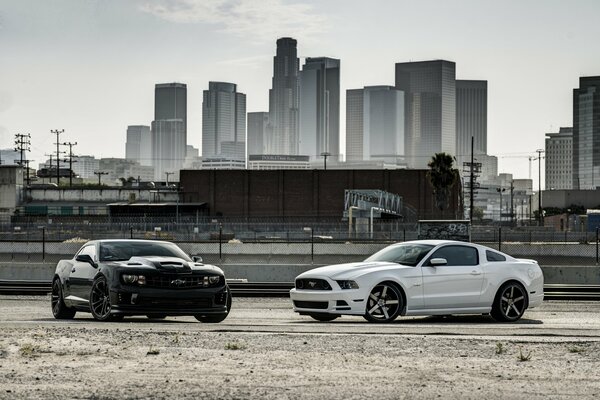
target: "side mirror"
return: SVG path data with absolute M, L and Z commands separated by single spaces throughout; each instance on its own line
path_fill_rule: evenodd
M 192 260 L 195 262 L 199 263 L 203 263 L 203 260 L 201 256 L 199 255 L 191 255 Z
M 447 260 L 444 258 L 434 258 L 429 261 L 429 265 L 432 266 L 440 266 L 447 265 Z
M 90 255 L 86 254 L 81 254 L 76 256 L 76 261 L 80 262 L 84 262 L 88 263 L 94 267 L 96 267 L 96 265 Z

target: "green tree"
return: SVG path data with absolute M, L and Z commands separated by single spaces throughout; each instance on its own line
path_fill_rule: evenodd
M 444 210 L 448 208 L 451 194 L 451 188 L 455 185 L 459 178 L 458 170 L 454 169 L 454 158 L 450 155 L 446 153 L 436 153 L 428 164 L 429 170 L 427 174 L 429 181 L 433 188 L 436 207 L 441 211 L 442 215 Z

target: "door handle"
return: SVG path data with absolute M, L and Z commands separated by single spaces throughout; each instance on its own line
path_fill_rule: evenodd
M 471 273 L 471 275 L 480 275 L 481 273 L 481 271 L 475 270 L 474 269 Z
M 72 272 L 76 272 L 76 268 L 74 266 L 71 271 Z

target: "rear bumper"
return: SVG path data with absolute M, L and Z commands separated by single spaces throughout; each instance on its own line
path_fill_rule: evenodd
M 112 313 L 126 315 L 137 315 L 156 314 L 173 315 L 224 314 L 228 313 L 227 305 L 228 287 L 224 286 L 213 288 L 185 289 L 166 289 L 120 286 L 111 290 Z

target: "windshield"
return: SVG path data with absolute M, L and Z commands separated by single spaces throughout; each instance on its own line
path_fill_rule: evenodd
M 417 244 L 404 244 L 400 245 L 395 245 L 386 247 L 368 258 L 364 261 L 370 262 L 374 261 L 393 262 L 404 265 L 415 266 L 419 263 L 434 246 L 433 245 Z
M 100 261 L 125 261 L 135 256 L 141 257 L 150 256 L 175 257 L 183 259 L 187 261 L 192 261 L 179 247 L 172 243 L 150 242 L 122 241 L 109 242 L 100 243 Z

